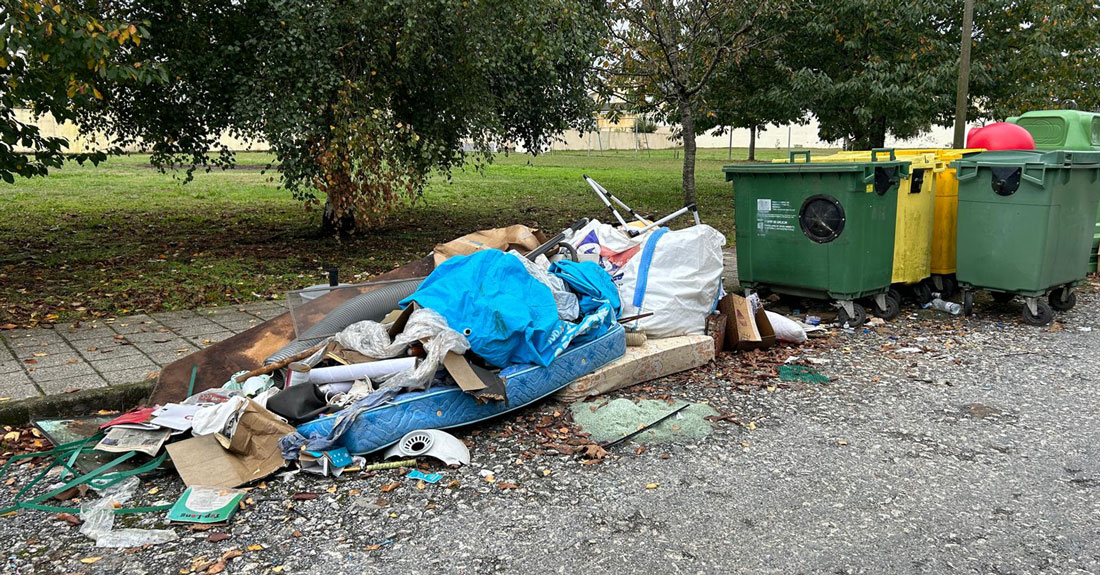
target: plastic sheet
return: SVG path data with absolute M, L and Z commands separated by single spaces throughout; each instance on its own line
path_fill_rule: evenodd
M 380 389 L 395 388 L 406 390 L 425 389 L 441 366 L 444 358 L 449 351 L 461 355 L 470 349 L 470 344 L 463 335 L 450 328 L 443 316 L 430 309 L 422 308 L 414 311 L 410 316 L 403 332 L 394 339 L 395 344 L 407 345 L 415 341 L 422 341 L 427 355 L 415 368 L 399 372 L 388 378 L 381 384 Z
M 82 503 L 80 507 L 81 533 L 96 541 L 96 546 L 102 548 L 125 548 L 138 547 L 148 544 L 157 544 L 178 540 L 178 535 L 170 530 L 122 529 L 114 530 L 115 508 L 131 499 L 140 482 L 136 477 L 131 477 L 100 492 L 101 497 L 93 501 Z
M 351 324 L 335 336 L 335 341 L 345 348 L 353 350 L 372 358 L 379 359 L 393 358 L 406 352 L 407 343 L 397 343 L 391 340 L 386 327 L 379 322 L 367 320 Z

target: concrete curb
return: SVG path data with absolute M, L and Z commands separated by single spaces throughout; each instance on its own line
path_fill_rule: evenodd
M 26 425 L 33 419 L 55 417 L 69 417 L 93 414 L 100 410 L 112 410 L 125 411 L 145 402 L 157 380 L 147 380 L 140 382 L 78 391 L 78 392 L 0 403 L 0 425 Z

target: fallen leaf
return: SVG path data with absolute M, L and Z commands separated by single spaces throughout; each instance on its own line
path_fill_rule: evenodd
M 387 493 L 396 489 L 400 487 L 400 483 L 395 482 L 384 485 L 379 489 L 384 493 Z
M 86 564 L 93 564 L 101 560 L 103 558 L 100 556 L 96 556 L 94 557 L 89 557 L 80 559 L 80 562 Z
M 656 489 L 660 486 L 659 485 L 658 483 L 649 483 L 645 485 L 646 489 Z
M 363 492 L 359 489 L 351 489 L 347 492 L 349 496 L 358 496 Z
M 263 545 L 258 544 L 254 544 L 246 547 L 247 551 L 259 551 L 264 549 Z
M 503 482 L 497 485 L 502 490 L 513 490 L 518 488 L 518 484 L 512 483 Z
M 150 495 L 154 495 L 158 493 L 159 492 L 159 488 L 158 487 L 154 487 L 147 491 L 147 493 Z
M 62 512 L 64 513 L 58 513 L 56 517 L 57 520 L 64 521 L 74 526 L 78 525 L 82 522 L 78 517 L 72 514 Z
M 306 492 L 298 492 L 292 496 L 292 500 L 302 501 L 311 500 L 317 499 L 318 495 L 316 493 Z
M 35 359 L 26 359 L 25 358 L 24 363 L 29 364 L 37 364 L 37 360 Z
M 327 491 L 326 492 L 331 494 L 336 492 L 337 488 L 335 485 L 334 485 L 325 490 Z
M 215 543 L 227 540 L 231 538 L 230 534 L 219 532 L 211 533 L 207 538 L 207 542 Z
M 49 354 L 45 353 L 33 353 L 33 356 L 36 357 L 48 357 Z
M 280 573 L 284 570 L 284 566 L 280 565 L 278 566 L 272 567 L 272 572 L 276 573 Z
M 291 535 L 294 537 L 301 537 L 302 535 L 301 531 L 296 529 L 296 530 L 293 531 Z

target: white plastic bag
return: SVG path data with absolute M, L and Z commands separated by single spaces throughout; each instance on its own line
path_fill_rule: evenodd
M 805 331 L 798 322 L 779 314 L 765 310 L 766 315 L 778 341 L 800 344 L 806 341 L 807 335 Z
M 707 225 L 702 224 L 675 231 L 656 231 L 649 234 L 638 253 L 631 257 L 623 268 L 619 291 L 623 307 L 622 316 L 629 316 L 650 313 L 654 315 L 630 323 L 628 327 L 644 332 L 651 338 L 704 334 L 706 316 L 713 310 L 720 287 L 723 264 L 722 248 L 726 241 L 722 233 Z

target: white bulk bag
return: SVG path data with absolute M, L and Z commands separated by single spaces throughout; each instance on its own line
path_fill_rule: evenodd
M 718 294 L 723 267 L 723 247 L 726 241 L 724 235 L 708 225 L 702 224 L 673 232 L 665 228 L 648 233 L 640 249 L 621 269 L 622 277 L 618 283 L 624 317 L 648 313 L 654 315 L 626 324 L 654 338 L 704 334 L 706 318 L 714 308 Z

